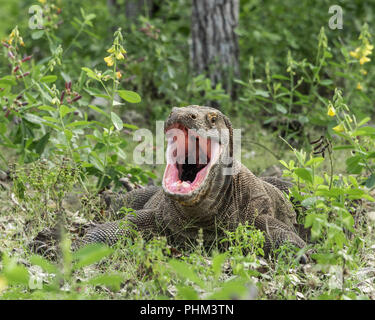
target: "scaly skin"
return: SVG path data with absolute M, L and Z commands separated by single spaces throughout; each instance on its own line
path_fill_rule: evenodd
M 279 189 L 287 192 L 287 187 L 272 179 L 259 179 L 244 166 L 235 160 L 231 168 L 236 170 L 234 175 L 223 175 L 224 161 L 233 154 L 232 127 L 229 119 L 219 111 L 213 108 L 196 106 L 190 106 L 183 108 L 174 108 L 165 123 L 165 129 L 178 125 L 182 125 L 189 129 L 229 129 L 230 135 L 229 144 L 222 144 L 224 150 L 220 155 L 219 160 L 212 165 L 207 174 L 206 178 L 197 189 L 188 194 L 182 194 L 170 191 L 164 180 L 162 188 L 153 187 L 140 190 L 134 190 L 118 201 L 111 201 L 115 209 L 125 205 L 135 208 L 135 216 L 130 216 L 126 219 L 136 229 L 147 237 L 158 235 L 166 236 L 171 245 L 187 247 L 196 243 L 199 230 L 203 229 L 203 240 L 207 247 L 218 245 L 225 234 L 224 230 L 234 231 L 239 224 L 247 221 L 265 234 L 265 250 L 266 254 L 284 243 L 288 242 L 302 249 L 306 243 L 298 236 L 294 227 L 296 223 L 296 215 L 290 203 Z M 117 221 L 96 226 L 89 231 L 83 239 L 83 243 L 102 242 L 112 245 L 117 242 L 120 237 L 128 234 L 128 226 L 121 226 L 121 221 Z

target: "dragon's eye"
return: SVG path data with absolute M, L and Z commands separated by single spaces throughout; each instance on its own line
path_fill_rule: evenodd
M 214 113 L 209 113 L 207 116 L 208 119 L 211 124 L 215 124 L 217 119 L 217 115 Z

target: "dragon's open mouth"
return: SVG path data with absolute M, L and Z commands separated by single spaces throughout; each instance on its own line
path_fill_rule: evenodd
M 209 137 L 206 138 L 199 135 L 194 131 L 187 128 L 180 124 L 175 124 L 167 129 L 167 137 L 168 141 L 167 154 L 167 164 L 163 179 L 164 188 L 169 192 L 175 194 L 188 194 L 200 188 L 208 174 L 213 164 L 218 160 L 220 153 L 220 146 L 219 142 Z

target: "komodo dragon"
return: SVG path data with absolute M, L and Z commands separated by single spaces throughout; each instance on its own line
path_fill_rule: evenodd
M 168 145 L 166 154 L 167 162 L 161 188 L 153 187 L 131 191 L 120 202 L 114 205 L 120 207 L 124 205 L 131 207 L 135 210 L 135 215 L 126 216 L 126 220 L 131 222 L 134 228 L 143 234 L 146 238 L 155 235 L 165 235 L 171 245 L 187 245 L 196 243 L 199 230 L 202 229 L 204 244 L 208 246 L 218 244 L 225 235 L 224 230 L 233 231 L 239 224 L 247 221 L 265 234 L 264 252 L 268 255 L 272 249 L 288 242 L 300 248 L 305 247 L 305 242 L 298 236 L 294 227 L 296 220 L 296 214 L 291 204 L 279 189 L 286 188 L 282 184 L 276 187 L 278 181 L 270 179 L 269 183 L 258 178 L 244 166 L 235 160 L 230 163 L 233 152 L 233 130 L 229 119 L 218 110 L 208 107 L 192 105 L 187 107 L 173 108 L 165 123 L 165 130 L 168 140 Z M 128 235 L 127 229 L 119 221 L 97 225 L 88 231 L 82 240 L 83 244 L 101 242 L 112 245 L 122 237 Z M 209 136 L 206 132 L 212 132 L 216 129 L 218 133 L 222 129 L 227 129 L 229 138 L 226 142 L 217 136 Z M 194 148 L 188 148 L 189 141 L 195 141 L 197 147 L 195 157 L 196 161 L 186 161 Z M 182 132 L 182 140 L 178 138 L 168 138 L 173 129 L 179 129 L 175 132 Z M 197 153 L 206 157 L 206 162 L 196 157 Z M 226 174 L 224 169 L 233 169 L 233 174 Z M 300 262 L 304 262 L 307 258 L 303 255 Z M 207 151 L 200 147 L 207 144 Z M 177 154 L 182 147 L 182 154 Z

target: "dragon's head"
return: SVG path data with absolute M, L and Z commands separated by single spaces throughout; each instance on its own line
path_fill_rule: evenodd
M 173 108 L 165 123 L 165 128 L 168 144 L 166 153 L 167 163 L 164 174 L 163 181 L 163 188 L 166 195 L 176 200 L 183 205 L 191 206 L 199 202 L 211 187 L 224 181 L 222 169 L 223 169 L 222 163 L 227 167 L 231 165 L 228 159 L 232 159 L 233 149 L 233 133 L 231 124 L 227 117 L 215 108 L 193 105 L 188 107 L 178 108 Z

